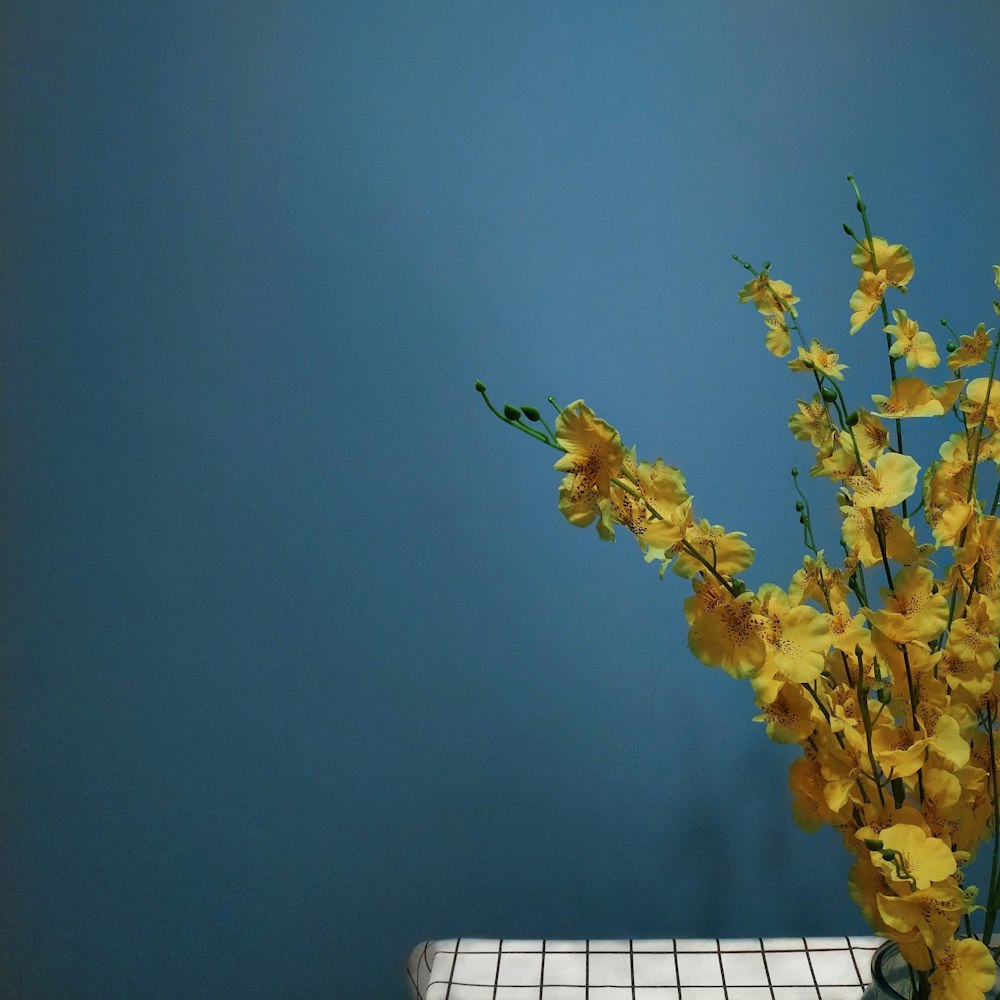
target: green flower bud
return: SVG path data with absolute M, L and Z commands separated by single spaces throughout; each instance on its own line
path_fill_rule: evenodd
M 946 344 L 946 348 L 949 353 L 952 353 L 958 349 L 958 345 L 953 339 L 949 339 Z
M 835 402 L 838 398 L 835 390 L 828 386 L 824 386 L 821 391 L 821 393 L 823 400 L 829 403 Z
M 865 838 L 863 842 L 870 851 L 882 851 L 884 845 L 882 841 L 872 838 Z
M 801 501 L 796 501 L 795 506 L 796 511 L 801 512 L 804 510 L 804 503 Z
M 529 420 L 535 422 L 539 421 L 541 417 L 540 412 L 534 407 L 526 405 L 522 405 L 521 410 L 524 416 Z
M 505 417 L 509 420 L 514 421 L 520 420 L 521 416 L 521 411 L 509 404 L 505 404 L 503 412 Z
M 852 427 L 857 425 L 859 421 L 860 417 L 859 411 L 855 410 L 848 415 L 846 421 L 848 425 Z
M 799 475 L 799 471 L 796 467 L 792 467 L 791 472 L 792 477 L 795 478 Z
M 478 380 L 475 383 L 475 388 L 477 392 L 482 393 L 486 392 L 486 386 L 482 381 Z

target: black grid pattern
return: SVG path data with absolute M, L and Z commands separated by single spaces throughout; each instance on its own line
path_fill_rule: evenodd
M 831 937 L 827 938 L 608 940 L 572 941 L 492 939 L 461 939 L 425 942 L 412 951 L 406 970 L 413 1000 L 858 1000 L 870 979 L 870 959 L 882 941 L 872 937 Z

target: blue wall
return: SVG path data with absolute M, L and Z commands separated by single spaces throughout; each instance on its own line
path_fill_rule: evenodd
M 994 3 L 854 3 L 338 2 L 7 2 L 2 16 L 3 636 L 0 713 L 0 996 L 14 1000 L 141 998 L 235 1000 L 402 997 L 404 954 L 423 938 L 831 934 L 863 930 L 846 896 L 846 861 L 835 836 L 798 833 L 788 816 L 787 752 L 763 739 L 748 691 L 686 653 L 681 580 L 658 581 L 628 538 L 611 547 L 567 526 L 556 510 L 552 455 L 492 420 L 471 387 L 484 378 L 502 403 L 585 398 L 641 448 L 685 468 L 700 514 L 748 533 L 760 556 L 749 582 L 787 581 L 800 555 L 787 468 L 810 458 L 783 429 L 801 383 L 763 349 L 760 321 L 736 303 L 735 251 L 794 283 L 807 331 L 840 348 L 855 371 L 879 363 L 880 336 L 848 338 L 850 170 L 860 178 L 878 232 L 912 247 L 918 270 L 907 307 L 928 326 L 945 315 L 963 332 L 991 316 L 992 264 L 999 261 L 997 12 Z M 836 547 L 836 519 L 827 505 L 824 544 Z

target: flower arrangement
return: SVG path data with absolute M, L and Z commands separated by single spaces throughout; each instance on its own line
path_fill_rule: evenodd
M 787 423 L 793 435 L 816 451 L 810 475 L 832 481 L 840 514 L 842 558 L 834 562 L 815 542 L 809 499 L 792 469 L 806 554 L 785 588 L 769 582 L 753 590 L 741 578 L 755 557 L 743 534 L 696 517 L 682 472 L 662 460 L 646 461 L 624 446 L 617 430 L 579 400 L 557 410 L 553 428 L 533 406 L 495 408 L 480 381 L 475 388 L 499 419 L 559 452 L 559 509 L 573 526 L 595 525 L 600 539 L 613 540 L 618 525 L 634 533 L 646 560 L 691 581 L 692 592 L 684 602 L 690 649 L 699 660 L 749 682 L 769 738 L 802 748 L 789 769 L 794 818 L 808 832 L 830 823 L 855 857 L 848 880 L 852 897 L 876 933 L 895 942 L 909 966 L 913 996 L 935 1000 L 977 1000 L 994 987 L 997 971 L 990 945 L 1000 904 L 1000 807 L 997 721 L 1000 697 L 1000 483 L 989 500 L 978 495 L 980 465 L 1000 462 L 1000 381 L 994 381 L 998 344 L 984 324 L 960 338 L 947 325 L 947 378 L 934 385 L 912 372 L 941 365 L 935 339 L 889 298 L 905 292 L 915 272 L 911 252 L 872 233 L 866 207 L 851 177 L 864 237 L 845 226 L 860 279 L 849 303 L 852 336 L 880 315 L 888 352 L 889 392 L 853 409 L 845 394 L 845 366 L 835 351 L 804 335 L 791 285 L 735 257 L 752 275 L 738 299 L 755 306 L 766 327 L 765 347 L 778 358 L 797 352 L 787 366 L 810 384 Z M 905 423 L 934 416 L 948 422 L 937 455 L 922 467 L 903 447 Z M 984 839 L 992 842 L 992 862 L 984 893 L 965 883 L 967 865 Z M 1000 266 L 993 266 L 995 284 L 1000 288 Z

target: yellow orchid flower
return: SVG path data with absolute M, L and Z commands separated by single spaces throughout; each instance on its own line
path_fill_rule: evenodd
M 744 532 L 728 532 L 720 525 L 710 525 L 707 520 L 701 520 L 686 532 L 685 539 L 711 565 L 722 575 L 733 576 L 747 569 L 753 563 L 754 551 L 743 539 Z M 691 578 L 704 569 L 704 565 L 687 551 L 679 551 L 673 567 L 674 572 L 684 578 Z
M 845 582 L 845 573 L 842 568 L 830 566 L 825 559 L 823 549 L 814 557 L 807 555 L 803 558 L 803 566 L 794 573 L 788 589 L 789 600 L 795 605 L 810 599 L 829 610 L 831 605 L 839 605 L 847 600 L 850 592 Z
M 556 470 L 568 473 L 573 477 L 570 492 L 571 498 L 575 500 L 594 490 L 606 498 L 610 492 L 610 480 L 621 473 L 627 458 L 627 453 L 615 428 L 600 418 L 580 399 L 560 411 L 555 423 L 555 438 L 567 452 L 553 465 Z
M 888 432 L 883 422 L 878 416 L 866 411 L 861 411 L 858 422 L 853 428 L 853 440 L 857 442 L 862 459 L 870 461 L 886 450 L 889 444 Z M 841 432 L 842 441 L 848 436 L 846 432 Z
M 821 765 L 815 754 L 808 754 L 794 760 L 789 769 L 789 784 L 792 794 L 792 811 L 795 822 L 802 829 L 808 832 L 816 832 L 824 823 L 837 827 L 850 816 L 850 803 L 846 800 L 840 810 L 833 810 L 827 804 L 825 794 L 826 780 L 823 775 Z
M 847 366 L 839 363 L 839 354 L 821 346 L 818 340 L 813 339 L 808 350 L 800 346 L 798 350 L 798 357 L 788 363 L 789 370 L 795 371 L 816 370 L 827 376 L 843 381 L 843 372 Z
M 762 634 L 767 647 L 768 661 L 788 680 L 804 683 L 814 680 L 823 671 L 825 654 L 831 643 L 831 635 L 828 616 L 805 604 L 793 605 L 784 591 L 776 585 L 766 583 L 758 592 L 761 610 L 767 624 Z
M 912 255 L 908 249 L 900 244 L 890 244 L 882 237 L 873 237 L 871 244 L 858 244 L 854 249 L 851 256 L 851 262 L 864 272 L 884 270 L 888 284 L 903 290 L 913 276 L 915 269 Z M 873 255 L 875 259 L 875 268 L 871 267 Z
M 959 887 L 953 879 L 948 879 L 904 896 L 893 896 L 883 893 L 878 896 L 878 911 L 885 922 L 893 931 L 907 933 L 917 931 L 927 949 L 936 954 L 942 952 L 957 929 L 966 908 L 965 899 Z M 918 967 L 909 954 L 904 954 L 908 961 Z
M 990 431 L 995 431 L 1000 423 L 1000 382 L 992 380 L 985 378 L 979 378 L 970 381 L 966 384 L 964 397 L 959 404 L 961 410 L 966 413 L 969 425 L 975 426 L 983 422 L 985 413 L 985 428 Z M 989 394 L 989 402 L 987 407 L 986 402 L 987 391 Z
M 880 588 L 885 608 L 877 611 L 864 610 L 873 627 L 897 643 L 918 642 L 929 642 L 941 634 L 948 623 L 948 600 L 937 591 L 932 571 L 924 566 L 912 565 L 903 567 L 895 576 L 894 589 Z
M 868 464 L 863 475 L 849 476 L 846 481 L 853 492 L 851 498 L 855 507 L 883 509 L 896 506 L 913 494 L 915 489 L 920 466 L 910 456 L 891 452 L 878 457 L 874 465 Z
M 794 303 L 800 302 L 799 298 L 793 295 L 791 287 L 788 283 L 771 277 L 769 272 L 765 270 L 738 291 L 738 302 L 743 303 L 752 301 L 760 313 L 768 317 L 784 314 L 787 310 L 791 315 L 795 315 Z
M 903 376 L 893 381 L 889 396 L 873 394 L 871 397 L 879 414 L 893 418 L 940 416 L 947 412 L 955 402 L 964 384 L 964 380 L 953 380 L 934 388 L 916 376 Z
M 955 371 L 961 368 L 969 367 L 984 362 L 988 356 L 992 343 L 985 325 L 981 322 L 971 335 L 960 335 L 958 348 L 951 353 L 947 361 L 948 367 Z
M 935 955 L 936 969 L 928 976 L 932 987 L 931 997 L 935 1000 L 983 1000 L 987 992 L 995 985 L 997 977 L 996 961 L 989 949 L 983 942 L 973 938 L 948 941 L 943 951 Z
M 751 676 L 764 662 L 766 651 L 761 631 L 766 622 L 761 616 L 758 603 L 752 591 L 733 597 L 715 581 L 695 581 L 695 594 L 685 600 L 684 609 L 689 624 L 688 645 L 695 656 L 706 665 L 720 667 L 734 677 Z
M 783 357 L 790 353 L 791 347 L 791 340 L 789 328 L 783 314 L 764 316 L 767 332 L 765 338 L 765 346 L 772 354 L 778 357 Z
M 892 315 L 895 322 L 884 327 L 885 332 L 889 333 L 896 339 L 889 351 L 891 357 L 904 358 L 909 372 L 916 367 L 935 368 L 941 361 L 933 337 L 929 333 L 920 330 L 917 322 L 909 318 L 904 310 L 894 308 Z
M 866 619 L 863 612 L 852 615 L 848 605 L 842 600 L 835 608 L 830 620 L 831 637 L 833 645 L 839 650 L 848 655 L 853 655 L 856 648 L 860 645 L 867 634 L 867 630 L 864 625 Z
M 808 440 L 814 447 L 821 448 L 833 440 L 835 431 L 826 406 L 817 394 L 809 403 L 797 401 L 798 412 L 789 417 L 788 425 L 794 437 L 799 440 Z
M 585 492 L 574 498 L 576 478 L 570 474 L 563 478 L 559 488 L 559 510 L 573 526 L 584 527 L 596 521 L 596 531 L 603 540 L 610 541 L 614 540 L 615 535 L 611 503 L 595 492 Z
M 812 717 L 813 706 L 804 693 L 800 685 L 786 683 L 781 686 L 778 695 L 763 705 L 761 714 L 754 717 L 753 721 L 765 723 L 767 737 L 778 743 L 801 743 L 808 739 L 817 727 Z
M 962 617 L 953 622 L 949 633 L 948 647 L 956 656 L 980 666 L 984 670 L 992 670 L 1000 657 L 1000 640 L 997 633 L 1000 628 L 1000 604 L 976 592 L 969 600 Z
M 867 322 L 879 307 L 884 297 L 887 285 L 887 277 L 886 272 L 883 268 L 876 273 L 866 271 L 862 272 L 857 289 L 851 296 L 849 305 L 852 310 L 850 332 L 853 335 Z
M 876 851 L 871 852 L 873 864 L 882 870 L 891 885 L 910 885 L 917 890 L 922 890 L 953 875 L 957 869 L 955 858 L 948 844 L 934 837 L 930 837 L 919 826 L 903 823 L 897 823 L 882 830 L 878 836 L 883 846 L 882 850 L 894 852 L 895 860 L 887 860 L 883 854 Z
M 883 725 L 875 728 L 872 735 L 872 746 L 875 757 L 882 771 L 896 778 L 907 778 L 916 774 L 924 764 L 930 738 L 926 735 L 921 735 L 908 724 L 897 727 Z

